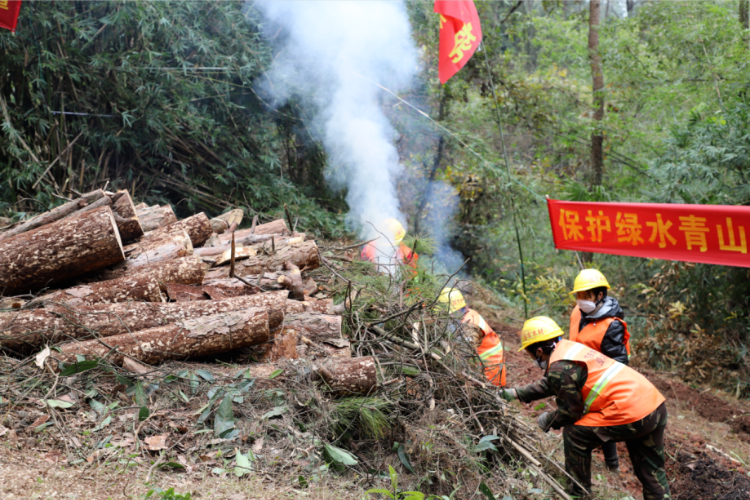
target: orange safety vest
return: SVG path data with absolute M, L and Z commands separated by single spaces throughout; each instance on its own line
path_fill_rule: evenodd
M 407 246 L 401 243 L 396 251 L 396 259 L 399 263 L 408 265 L 416 270 L 419 256 Z M 361 259 L 371 262 L 376 263 L 378 262 L 378 251 L 375 242 L 370 242 L 362 248 L 361 255 Z
M 579 331 L 581 316 L 580 308 L 577 304 L 571 314 L 570 322 L 569 339 L 574 342 L 579 342 L 601 353 L 601 343 L 611 323 L 616 320 L 621 322 L 625 328 L 624 342 L 628 356 L 632 355 L 629 341 L 630 335 L 625 321 L 618 318 L 607 318 L 589 323 L 581 330 Z
M 462 319 L 462 323 L 470 323 L 476 325 L 484 334 L 481 344 L 477 349 L 480 358 L 485 368 L 484 372 L 486 379 L 496 386 L 506 386 L 506 370 L 504 360 L 504 350 L 502 342 L 497 335 L 476 310 L 469 309 Z
M 601 427 L 623 425 L 640 420 L 656 410 L 666 400 L 659 391 L 640 373 L 582 344 L 563 339 L 558 343 L 549 360 L 550 365 L 558 361 L 567 360 L 585 364 L 588 370 L 588 377 L 582 391 L 584 402 L 584 415 L 575 425 L 594 427 Z

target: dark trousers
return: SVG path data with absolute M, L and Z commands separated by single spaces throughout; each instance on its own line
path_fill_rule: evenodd
M 591 493 L 591 458 L 592 450 L 606 443 L 625 442 L 628 450 L 635 474 L 643 486 L 644 500 L 663 500 L 671 498 L 665 471 L 664 432 L 667 422 L 667 406 L 663 403 L 655 411 L 638 421 L 629 424 L 605 427 L 591 427 L 571 425 L 564 428 L 563 433 L 566 471 L 587 490 L 584 492 L 573 482 L 568 490 L 574 495 L 583 496 Z

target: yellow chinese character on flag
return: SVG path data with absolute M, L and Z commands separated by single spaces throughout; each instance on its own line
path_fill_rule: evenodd
M 646 225 L 652 228 L 652 233 L 649 239 L 651 243 L 655 242 L 658 235 L 659 239 L 659 248 L 665 248 L 668 240 L 673 246 L 677 242 L 675 238 L 670 235 L 669 229 L 672 225 L 671 221 L 664 222 L 661 214 L 657 214 L 657 222 L 647 222 Z
M 0 9 L 5 10 L 9 10 L 8 1 L 9 0 L 0 0 Z
M 569 240 L 573 239 L 575 241 L 584 239 L 582 232 L 583 227 L 579 224 L 579 212 L 563 210 L 560 211 L 559 225 L 563 230 L 563 235 L 565 240 Z
M 611 232 L 610 218 L 608 216 L 604 216 L 603 211 L 598 211 L 598 215 L 594 216 L 591 210 L 589 210 L 586 220 L 589 224 L 587 229 L 591 234 L 591 238 L 593 242 L 602 242 L 602 234 L 604 231 Z
M 717 229 L 719 242 L 719 246 L 721 250 L 741 252 L 746 255 L 747 251 L 747 246 L 745 230 L 743 226 L 738 226 L 740 245 L 735 245 L 735 235 L 733 229 L 732 219 L 728 217 L 726 218 L 727 224 L 727 229 L 729 244 L 725 246 L 725 242 L 723 232 L 721 225 L 716 225 Z
M 707 246 L 706 233 L 709 232 L 709 228 L 705 227 L 706 219 L 691 215 L 686 217 L 679 217 L 679 218 L 683 225 L 677 228 L 685 233 L 685 236 L 688 250 L 691 250 L 693 246 L 697 246 L 701 252 L 707 251 Z
M 450 53 L 449 56 L 454 64 L 457 63 L 463 59 L 465 51 L 470 51 L 472 47 L 472 42 L 476 41 L 476 37 L 472 33 L 472 26 L 470 22 L 463 25 L 461 30 L 455 34 L 455 44 L 453 49 Z
M 642 226 L 638 222 L 638 218 L 637 214 L 627 213 L 623 214 L 617 211 L 616 220 L 616 224 L 618 240 L 620 242 L 628 242 L 635 246 L 645 241 L 641 238 Z

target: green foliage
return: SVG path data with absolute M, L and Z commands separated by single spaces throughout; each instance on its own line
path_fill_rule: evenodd
M 148 491 L 144 496 L 144 498 L 152 498 L 162 500 L 191 500 L 192 498 L 190 493 L 181 494 L 175 493 L 174 488 L 170 488 L 166 491 L 159 488 L 155 488 Z
M 362 438 L 379 440 L 385 436 L 391 425 L 386 414 L 389 410 L 389 404 L 386 400 L 375 397 L 351 397 L 339 399 L 335 402 L 332 409 L 333 429 L 338 433 L 348 432 L 350 434 L 357 432 L 361 433 Z

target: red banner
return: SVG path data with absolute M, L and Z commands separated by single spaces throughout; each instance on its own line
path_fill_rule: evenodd
M 0 0 L 0 28 L 8 29 L 15 32 L 18 17 L 21 5 L 21 0 Z
M 479 19 L 476 8 L 472 0 L 436 0 L 434 4 L 434 12 L 440 14 L 439 63 L 439 77 L 441 84 L 445 83 L 467 63 L 479 46 L 482 39 L 482 33 Z
M 747 233 L 750 228 L 750 207 L 742 206 L 666 204 L 569 202 L 548 199 L 548 206 L 555 245 L 559 249 L 713 264 L 742 267 L 750 267 Z

